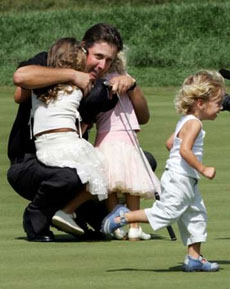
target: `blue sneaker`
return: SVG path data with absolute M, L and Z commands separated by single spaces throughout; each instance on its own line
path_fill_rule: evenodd
M 218 263 L 213 262 L 213 263 L 210 262 L 205 259 L 201 256 L 197 259 L 195 259 L 187 255 L 185 259 L 184 263 L 182 267 L 182 270 L 188 272 L 202 271 L 205 272 L 214 272 L 219 270 L 219 266 Z
M 126 207 L 122 205 L 117 205 L 110 214 L 103 219 L 102 223 L 101 232 L 106 234 L 110 234 L 114 232 L 117 229 L 127 224 L 128 223 L 125 219 L 125 213 L 127 213 L 131 211 Z M 114 221 L 116 217 L 120 217 L 121 219 L 119 223 L 115 223 L 115 221 Z

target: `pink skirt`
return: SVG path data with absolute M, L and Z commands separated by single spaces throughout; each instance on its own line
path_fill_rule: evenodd
M 105 163 L 105 168 L 109 189 L 109 193 L 114 192 L 122 194 L 127 193 L 148 199 L 150 198 L 154 198 L 154 193 L 157 192 L 160 194 L 160 182 L 158 178 L 152 170 L 142 150 L 141 149 L 142 158 L 139 151 L 136 147 L 134 138 L 131 132 L 129 133 L 120 131 L 110 133 L 97 135 L 95 146 L 103 154 Z M 146 166 L 143 162 L 144 159 Z

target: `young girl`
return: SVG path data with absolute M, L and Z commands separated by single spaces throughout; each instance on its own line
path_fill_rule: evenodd
M 104 155 L 106 172 L 109 185 L 109 196 L 107 202 L 108 211 L 111 211 L 119 202 L 118 198 L 121 194 L 125 196 L 127 207 L 131 210 L 136 210 L 140 208 L 140 197 L 149 198 L 153 198 L 156 191 L 160 193 L 160 184 L 158 179 L 152 171 L 142 151 L 142 154 L 152 180 L 152 183 L 143 163 L 135 142 L 138 142 L 136 134 L 140 129 L 138 121 L 144 122 L 141 118 L 146 118 L 145 123 L 149 116 L 148 107 L 143 95 L 139 87 L 134 87 L 120 98 L 124 107 L 118 102 L 114 109 L 104 113 L 100 113 L 97 117 L 96 123 L 97 129 L 97 134 L 95 144 L 96 148 Z M 109 71 L 113 71 L 106 76 L 109 81 L 115 76 L 125 74 L 125 64 L 122 53 L 119 53 L 117 58 Z M 131 224 L 128 233 L 129 240 L 150 239 L 152 235 L 143 233 L 140 226 L 137 224 Z M 139 98 L 145 104 L 140 107 L 134 109 L 133 98 Z M 124 232 L 117 229 L 114 234 L 116 239 L 121 239 L 125 237 Z M 126 119 L 125 114 L 126 114 L 132 127 L 133 132 L 131 131 Z M 139 112 L 139 120 L 134 112 Z
M 218 72 L 202 71 L 194 75 L 189 76 L 185 81 L 175 100 L 176 110 L 183 115 L 177 124 L 174 134 L 167 140 L 167 148 L 170 149 L 170 155 L 167 161 L 165 171 L 162 176 L 161 180 L 162 192 L 161 200 L 154 203 L 152 208 L 131 212 L 127 212 L 127 208 L 117 206 L 112 213 L 104 219 L 102 227 L 102 232 L 109 233 L 122 226 L 128 223 L 139 222 L 149 222 L 153 229 L 157 230 L 173 223 L 177 221 L 183 243 L 188 246 L 188 254 L 185 259 L 183 266 L 183 271 L 215 271 L 219 270 L 219 264 L 208 262 L 201 254 L 201 243 L 206 241 L 207 234 L 206 229 L 206 210 L 201 196 L 198 189 L 198 185 L 199 173 L 212 180 L 215 176 L 215 168 L 206 166 L 202 163 L 203 145 L 203 141 L 205 134 L 202 127 L 202 120 L 214 120 L 221 109 L 224 92 L 224 80 Z
M 58 84 L 39 96 L 33 94 L 32 99 L 32 115 L 34 119 L 33 128 L 33 132 L 36 140 L 35 141 L 37 158 L 46 165 L 75 168 L 81 181 L 84 185 L 85 194 L 83 199 L 76 194 L 76 198 L 66 205 L 63 209 L 56 212 L 52 219 L 53 225 L 62 230 L 77 235 L 85 233 L 73 220 L 74 216 L 73 212 L 80 204 L 93 195 L 97 196 L 99 200 L 107 199 L 107 184 L 104 175 L 104 168 L 99 154 L 91 144 L 82 138 L 81 133 L 81 126 L 76 127 L 76 118 L 80 124 L 80 117 L 78 109 L 81 100 L 83 96 L 82 91 L 72 84 Z M 85 71 L 86 63 L 86 56 L 79 42 L 74 38 L 64 38 L 57 41 L 50 49 L 48 53 L 48 66 L 59 68 L 71 68 L 80 71 Z

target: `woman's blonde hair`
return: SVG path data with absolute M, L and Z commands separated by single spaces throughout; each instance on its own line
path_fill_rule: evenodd
M 216 71 L 203 70 L 197 73 L 186 78 L 179 92 L 176 96 L 174 101 L 177 112 L 185 115 L 191 112 L 193 105 L 197 99 L 201 99 L 204 101 L 208 101 L 212 99 L 218 98 L 224 90 L 224 80 L 222 76 Z
M 70 68 L 79 71 L 85 71 L 86 65 L 86 56 L 84 51 L 81 46 L 80 42 L 73 38 L 61 38 L 55 43 L 51 47 L 48 52 L 47 65 L 48 67 L 61 68 Z M 44 93 L 39 95 L 38 97 L 42 102 L 48 103 L 53 100 L 57 99 L 58 91 L 63 90 L 67 93 L 71 93 L 76 86 L 69 84 L 58 84 L 53 87 L 49 89 Z

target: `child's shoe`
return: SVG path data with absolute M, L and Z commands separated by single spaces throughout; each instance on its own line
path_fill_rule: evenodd
M 187 255 L 185 258 L 184 265 L 183 263 L 182 269 L 183 271 L 190 272 L 200 271 L 207 272 L 212 272 L 217 271 L 219 270 L 219 266 L 218 263 L 211 263 L 201 256 L 197 259 L 195 259 Z
M 85 233 L 83 229 L 77 225 L 75 221 L 74 220 L 74 214 L 68 214 L 61 210 L 58 210 L 54 215 L 52 218 L 52 224 L 58 229 L 67 233 L 69 233 L 75 235 L 82 235 Z
M 121 240 L 126 240 L 127 236 L 127 232 L 121 228 L 116 229 L 112 234 L 112 236 L 114 239 Z
M 150 240 L 151 238 L 151 234 L 150 234 L 143 232 L 141 227 L 139 227 L 139 233 L 140 235 L 139 236 L 140 240 Z
M 117 205 L 110 214 L 103 219 L 102 223 L 101 232 L 109 235 L 110 234 L 114 232 L 117 229 L 127 224 L 128 223 L 125 218 L 125 213 L 127 213 L 131 211 L 123 205 Z M 120 222 L 118 223 L 114 222 L 116 217 L 120 217 Z
M 130 228 L 128 234 L 128 238 L 130 241 L 145 240 L 149 240 L 151 239 L 151 235 L 149 234 L 147 234 L 143 232 L 141 227 L 137 227 L 139 228 Z

